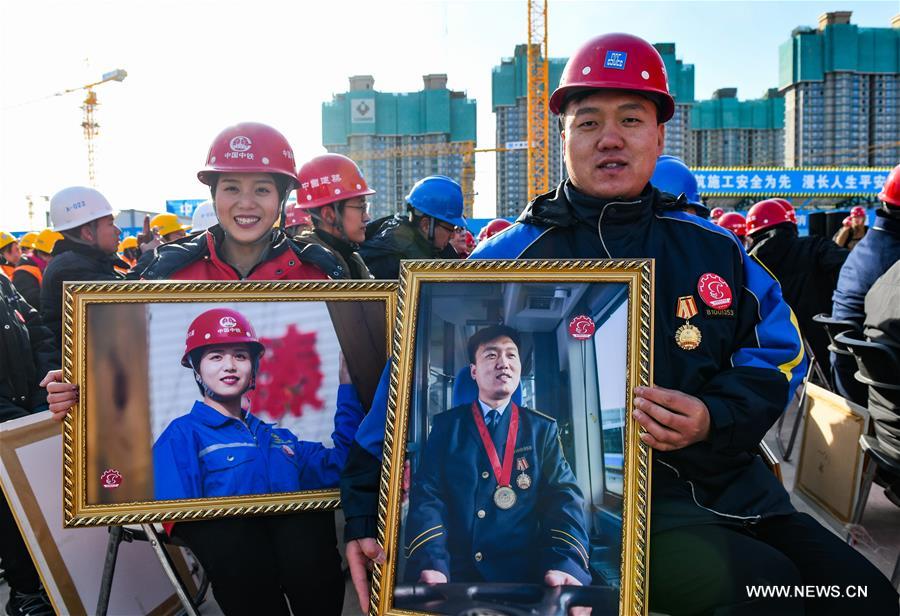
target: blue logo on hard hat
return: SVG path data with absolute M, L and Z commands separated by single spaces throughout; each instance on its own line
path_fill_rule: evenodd
M 627 52 L 608 50 L 606 53 L 604 64 L 604 68 L 610 68 L 624 71 L 627 59 Z

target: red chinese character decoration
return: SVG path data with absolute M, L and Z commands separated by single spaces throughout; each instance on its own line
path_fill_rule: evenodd
M 316 332 L 303 333 L 291 323 L 284 336 L 273 338 L 264 337 L 260 339 L 266 350 L 260 362 L 256 380 L 257 388 L 248 393 L 251 411 L 256 415 L 265 414 L 276 421 L 287 415 L 301 417 L 306 407 L 321 411 L 324 407 L 324 402 L 318 394 L 323 381 L 320 358 L 316 350 Z

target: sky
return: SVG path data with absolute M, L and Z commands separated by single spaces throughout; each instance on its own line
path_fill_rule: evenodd
M 83 93 L 52 94 L 99 80 L 101 74 L 121 67 L 129 73 L 127 79 L 97 87 L 99 134 L 95 141 L 97 184 L 116 209 L 164 211 L 166 199 L 208 198 L 208 191 L 196 178 L 213 137 L 224 127 L 244 120 L 268 123 L 287 135 L 299 162 L 321 154 L 321 104 L 347 89 L 349 75 L 372 74 L 376 90 L 392 92 L 420 91 L 424 73 L 448 73 L 448 88 L 465 91 L 478 103 L 478 147 L 494 146 L 495 122 L 491 107 L 491 69 L 526 39 L 526 1 L 356 1 L 296 2 L 217 0 L 28 0 L 0 0 L 0 230 L 21 231 L 44 224 L 47 199 L 65 186 L 87 185 L 87 155 L 81 127 Z M 798 25 L 815 26 L 821 12 L 853 10 L 852 23 L 867 27 L 889 27 L 891 16 L 900 13 L 899 0 L 863 2 L 811 1 L 604 2 L 549 1 L 548 40 L 550 57 L 569 57 L 585 40 L 603 32 L 626 31 L 654 42 L 675 42 L 677 57 L 695 65 L 695 96 L 704 100 L 720 87 L 738 87 L 738 98 L 755 98 L 778 83 L 778 47 Z M 495 192 L 494 154 L 477 154 L 475 217 L 493 217 Z M 26 195 L 31 195 L 35 204 L 34 219 L 27 217 Z

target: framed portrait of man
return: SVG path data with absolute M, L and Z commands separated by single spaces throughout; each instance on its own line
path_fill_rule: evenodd
M 407 261 L 402 267 L 385 442 L 379 526 L 388 561 L 375 570 L 373 609 L 378 613 L 496 613 L 525 614 L 646 613 L 650 469 L 648 447 L 640 441 L 638 424 L 632 420 L 633 387 L 651 384 L 653 263 L 647 260 L 520 261 Z
M 378 379 L 389 355 L 396 300 L 396 283 L 323 281 L 319 282 L 139 282 L 70 284 L 65 287 L 65 324 L 64 378 L 79 385 L 78 406 L 66 419 L 64 430 L 64 521 L 67 527 L 200 519 L 338 506 L 338 478 L 360 422 L 370 407 Z

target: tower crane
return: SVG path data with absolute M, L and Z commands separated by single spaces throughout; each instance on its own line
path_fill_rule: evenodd
M 104 83 L 115 81 L 121 82 L 126 78 L 127 72 L 123 69 L 118 69 L 103 74 L 100 80 L 92 83 L 61 91 L 52 96 L 59 96 L 83 90 L 87 93 L 82 105 L 83 115 L 82 126 L 87 147 L 88 161 L 88 178 L 91 186 L 96 186 L 95 159 L 94 140 L 99 132 L 99 124 L 95 121 L 94 114 L 95 109 L 98 104 L 97 97 L 94 88 Z
M 548 65 L 547 14 L 547 0 L 527 0 L 528 5 L 527 76 L 527 163 L 528 199 L 549 191 L 548 91 L 549 87 Z

